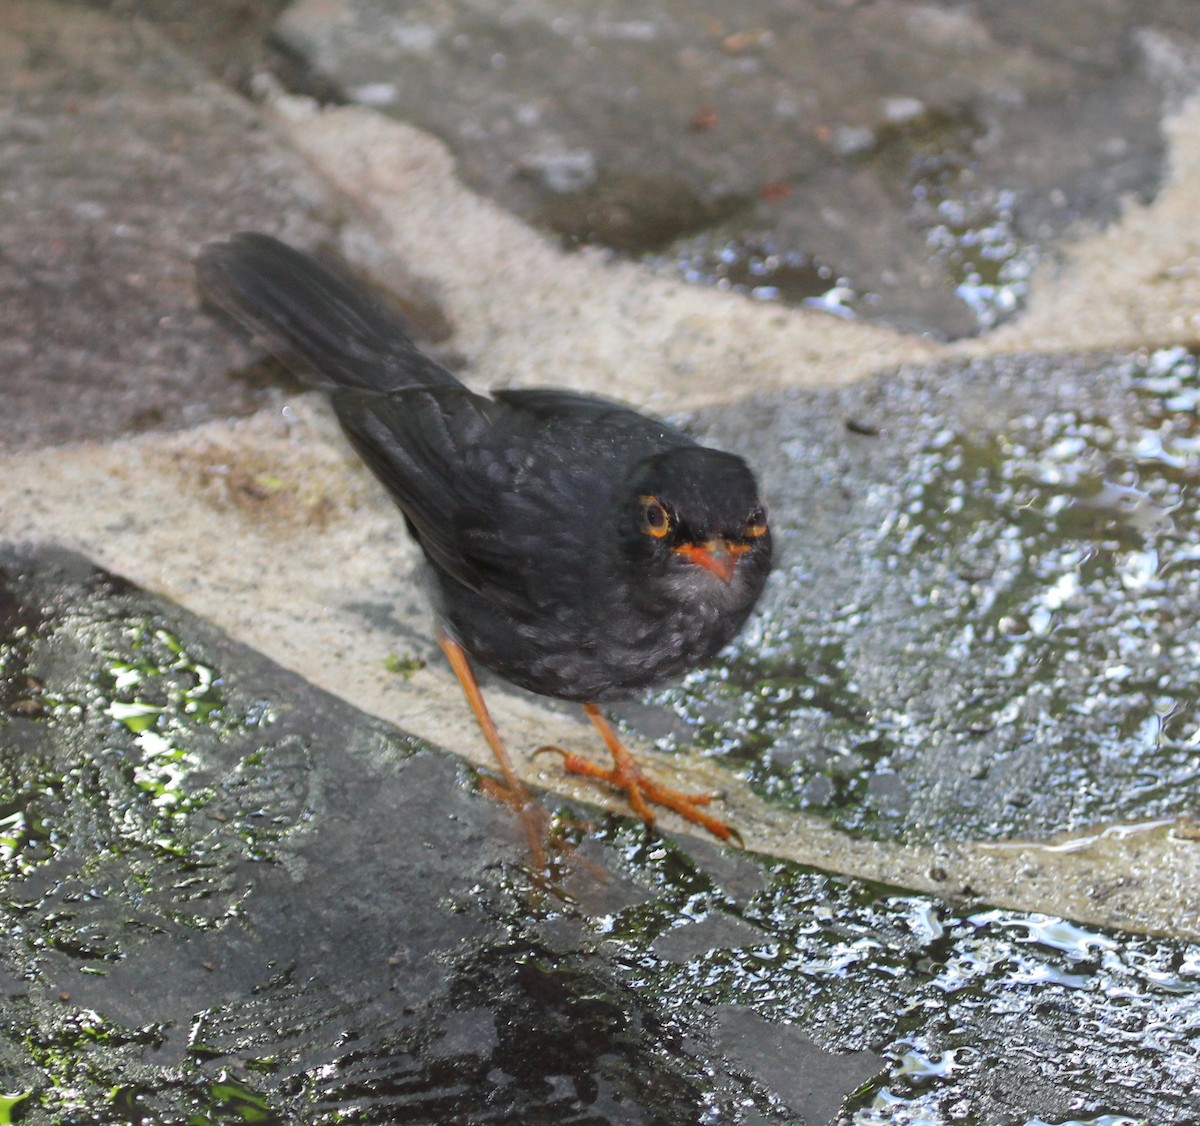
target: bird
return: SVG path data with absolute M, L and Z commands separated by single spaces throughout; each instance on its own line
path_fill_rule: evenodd
M 556 747 L 566 771 L 623 789 L 634 812 L 653 827 L 656 807 L 668 808 L 722 840 L 742 837 L 705 808 L 717 795 L 688 793 L 659 784 L 645 774 L 600 707 L 671 681 L 711 661 L 739 632 L 762 593 L 773 559 L 768 514 L 753 472 L 740 456 L 701 444 L 678 428 L 607 398 L 556 388 L 505 389 L 478 394 L 415 345 L 398 310 L 352 274 L 264 234 L 245 232 L 204 246 L 196 260 L 197 288 L 203 300 L 230 315 L 311 386 L 325 390 L 348 441 L 397 505 L 427 564 L 440 645 L 497 760 L 506 797 L 519 807 L 528 799 L 473 674 L 477 665 L 532 693 L 580 704 L 612 755 L 610 768 Z

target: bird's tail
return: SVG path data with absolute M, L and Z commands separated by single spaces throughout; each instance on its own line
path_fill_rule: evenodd
M 242 233 L 205 247 L 195 263 L 200 294 L 244 324 L 305 380 L 324 388 L 353 387 L 386 392 L 424 386 L 459 386 L 455 376 L 416 349 L 399 314 L 375 298 L 363 286 L 336 274 L 306 255 L 269 236 L 255 233 Z

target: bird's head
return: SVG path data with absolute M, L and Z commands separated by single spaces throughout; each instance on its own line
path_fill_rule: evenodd
M 699 599 L 749 607 L 756 601 L 770 569 L 772 547 L 768 519 L 753 475 L 741 457 L 704 447 L 684 447 L 666 451 L 640 462 L 622 490 L 622 540 L 627 558 L 638 573 L 645 574 L 654 592 L 684 600 Z

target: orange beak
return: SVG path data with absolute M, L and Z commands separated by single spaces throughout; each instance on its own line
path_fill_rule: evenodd
M 704 568 L 718 577 L 722 582 L 727 584 L 731 581 L 736 565 L 738 557 L 749 550 L 749 545 L 733 543 L 723 539 L 713 539 L 701 544 L 689 543 L 673 548 L 676 553 L 684 557 L 689 562 Z

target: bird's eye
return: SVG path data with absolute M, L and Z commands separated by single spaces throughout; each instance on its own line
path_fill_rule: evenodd
M 756 538 L 761 536 L 768 530 L 768 520 L 765 508 L 760 502 L 751 511 L 747 519 L 745 530 L 747 536 Z
M 639 498 L 643 506 L 642 519 L 642 531 L 656 538 L 661 538 L 667 535 L 671 523 L 669 515 L 664 505 L 655 496 L 643 496 Z

